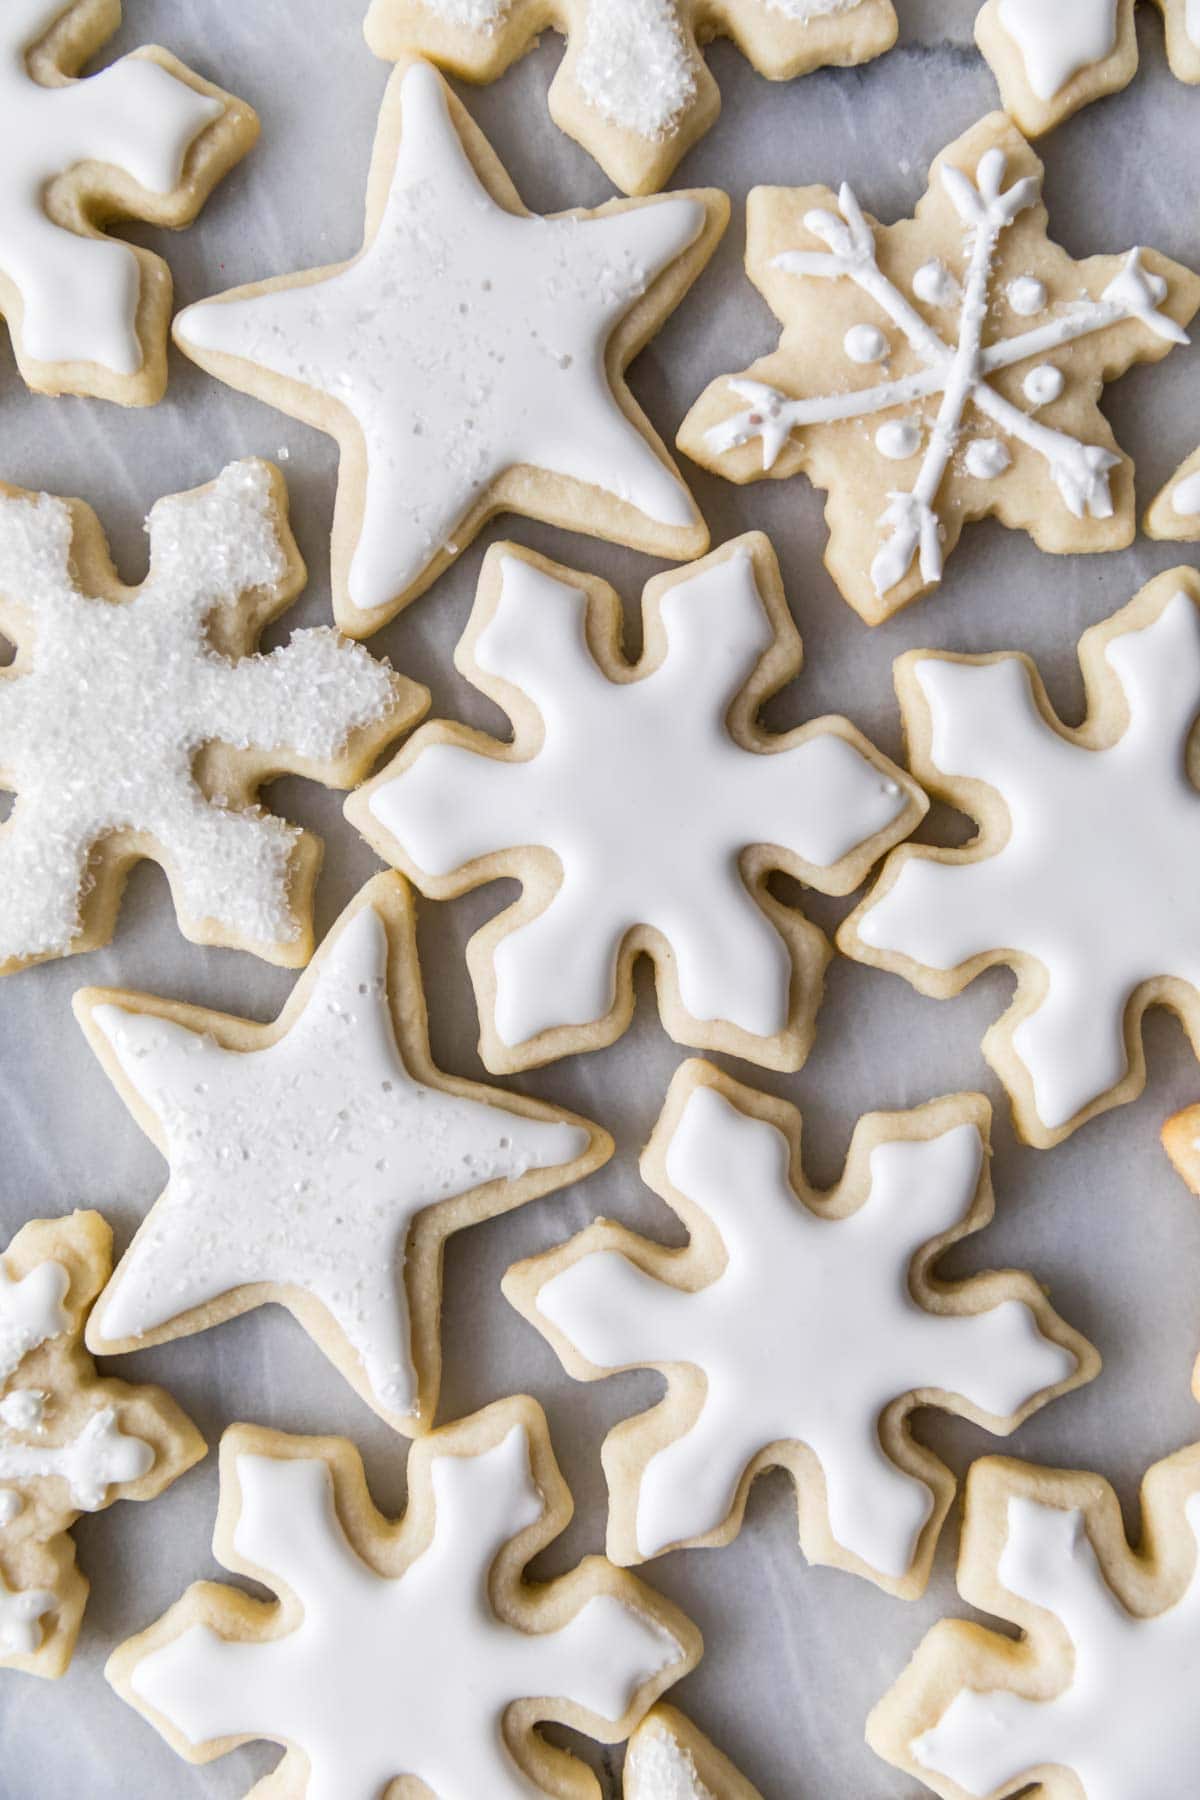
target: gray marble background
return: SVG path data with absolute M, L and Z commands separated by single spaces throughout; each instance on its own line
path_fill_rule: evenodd
M 1019 1147 L 978 1040 L 1010 997 L 1011 977 L 996 971 L 951 1004 L 921 999 L 898 979 L 837 960 L 831 972 L 814 1055 L 799 1076 L 739 1072 L 802 1106 L 810 1176 L 832 1182 L 859 1113 L 980 1086 L 996 1103 L 996 1224 L 953 1256 L 956 1271 L 1013 1263 L 1034 1269 L 1065 1316 L 1100 1345 L 1106 1368 L 1096 1384 L 1037 1416 L 1010 1443 L 1019 1455 L 1098 1470 L 1116 1483 L 1132 1527 L 1143 1469 L 1200 1432 L 1188 1376 L 1200 1339 L 1200 1208 L 1171 1173 L 1156 1140 L 1162 1116 L 1200 1094 L 1200 1075 L 1177 1025 L 1164 1014 L 1149 1021 L 1149 1092 L 1049 1154 Z M 674 1696 L 773 1800 L 911 1800 L 915 1790 L 864 1747 L 862 1721 L 928 1626 L 958 1604 L 952 1580 L 958 1521 L 947 1525 L 928 1596 L 906 1606 L 847 1574 L 808 1568 L 799 1554 L 789 1485 L 777 1474 L 757 1484 L 740 1539 L 727 1550 L 672 1554 L 646 1572 L 704 1628 L 706 1658 Z M 869 67 L 772 87 L 725 44 L 710 53 L 725 111 L 676 178 L 730 190 L 735 220 L 711 269 L 633 369 L 633 387 L 667 439 L 706 380 L 773 345 L 774 323 L 741 274 L 745 193 L 752 184 L 852 180 L 865 206 L 887 219 L 910 212 L 932 155 L 997 103 L 993 81 L 970 41 L 974 0 L 903 0 L 900 47 Z M 181 304 L 241 281 L 343 258 L 359 247 L 364 176 L 387 70 L 363 46 L 359 0 L 131 0 L 114 52 L 158 40 L 259 108 L 264 138 L 188 232 L 167 244 Z M 969 528 L 936 595 L 872 632 L 840 600 L 822 566 L 821 499 L 802 480 L 739 490 L 689 469 L 716 543 L 753 525 L 772 534 L 806 650 L 805 673 L 770 709 L 780 728 L 826 710 L 844 711 L 893 755 L 900 750 L 890 662 L 904 648 L 1023 648 L 1035 655 L 1066 718 L 1079 716 L 1075 639 L 1181 554 L 1143 539 L 1123 555 L 1054 560 L 993 523 Z M 177 934 L 162 876 L 147 866 L 133 878 L 111 948 L 0 984 L 0 1205 L 5 1237 L 25 1219 L 90 1204 L 108 1213 L 124 1246 L 162 1183 L 162 1165 L 110 1088 L 69 1015 L 69 996 L 83 982 L 124 984 L 269 1019 L 281 1008 L 293 978 L 239 953 L 192 948 Z M 602 1547 L 605 1497 L 598 1450 L 607 1428 L 656 1397 L 649 1375 L 578 1388 L 498 1292 L 506 1265 L 575 1231 L 601 1211 L 667 1237 L 675 1222 L 638 1181 L 635 1160 L 681 1052 L 662 1035 L 645 980 L 635 1027 L 616 1047 L 513 1083 L 599 1118 L 616 1133 L 619 1156 L 588 1183 L 453 1241 L 446 1263 L 444 1420 L 520 1388 L 542 1399 L 577 1507 L 572 1527 L 538 1564 L 549 1574 Z M 112 1646 L 156 1617 L 193 1578 L 219 1575 L 209 1544 L 218 1481 L 213 1456 L 150 1508 L 119 1505 L 75 1528 L 93 1590 L 74 1665 L 60 1683 L 0 1676 L 0 1793 L 4 1800 L 233 1800 L 278 1756 L 262 1744 L 193 1771 L 107 1689 L 101 1669 Z M 103 517 L 126 580 L 145 568 L 141 521 L 156 496 L 200 484 L 240 454 L 283 457 L 311 585 L 285 626 L 324 621 L 336 453 L 330 440 L 216 384 L 174 354 L 167 400 L 150 413 L 25 393 L 0 332 L 0 474 L 13 482 L 86 497 Z M 1157 13 L 1139 7 L 1143 68 L 1132 88 L 1073 119 L 1043 146 L 1054 235 L 1078 256 L 1144 242 L 1200 265 L 1200 94 L 1170 78 Z M 357 1399 L 286 1313 L 270 1308 L 197 1338 L 117 1360 L 119 1374 L 166 1383 L 213 1442 L 233 1419 L 351 1435 L 362 1447 L 377 1502 L 403 1507 L 405 1446 Z M 486 543 L 506 534 L 616 581 L 631 605 L 656 565 L 634 554 L 511 519 L 499 521 L 430 592 L 372 642 L 433 689 L 435 712 L 499 728 L 501 722 L 451 667 Z M 542 101 L 562 48 L 553 35 L 499 85 L 466 96 L 531 208 L 547 211 L 609 197 L 602 172 L 551 125 Z M 1200 438 L 1200 353 L 1193 349 L 1111 387 L 1105 406 L 1137 465 L 1141 505 Z M 478 1075 L 473 1004 L 461 953 L 470 931 L 509 896 L 492 890 L 420 913 L 435 1055 L 447 1070 Z M 377 863 L 341 818 L 339 797 L 288 779 L 273 790 L 277 806 L 327 839 L 317 918 L 322 932 Z M 993 1445 L 979 1429 L 925 1413 L 917 1431 L 960 1471 Z M 831 927 L 850 904 L 811 898 L 811 916 Z M 584 1748 L 616 1796 L 619 1760 Z

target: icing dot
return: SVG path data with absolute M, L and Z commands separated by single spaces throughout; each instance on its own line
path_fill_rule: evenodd
M 954 303 L 961 291 L 957 282 L 940 260 L 934 259 L 921 265 L 914 274 L 912 281 L 913 291 L 917 298 L 933 306 L 947 306 Z
M 1009 304 L 1013 311 L 1022 316 L 1031 316 L 1041 311 L 1047 303 L 1047 291 L 1044 283 L 1033 277 L 1023 276 L 1015 279 L 1009 283 L 1006 291 Z
M 875 434 L 875 445 L 880 454 L 891 460 L 906 460 L 915 454 L 921 442 L 921 429 L 919 424 L 912 420 L 887 421 Z
M 1176 487 L 1172 496 L 1172 507 L 1177 516 L 1188 518 L 1200 516 L 1200 470 L 1181 481 Z
M 45 1395 L 38 1390 L 18 1389 L 6 1397 L 0 1404 L 0 1421 L 12 1429 L 22 1432 L 33 1432 L 41 1429 L 44 1415 Z
M 1060 370 L 1050 364 L 1041 364 L 1029 371 L 1024 380 L 1023 389 L 1026 398 L 1033 404 L 1039 406 L 1052 402 L 1060 396 L 1065 386 L 1065 379 Z
M 1009 467 L 1011 459 L 1008 449 L 1001 441 L 993 439 L 975 439 L 968 445 L 965 457 L 966 468 L 969 474 L 981 480 L 989 480 L 998 477 Z
M 860 324 L 852 327 L 844 334 L 843 345 L 847 356 L 854 362 L 863 364 L 882 360 L 888 354 L 888 342 L 883 332 L 873 325 Z

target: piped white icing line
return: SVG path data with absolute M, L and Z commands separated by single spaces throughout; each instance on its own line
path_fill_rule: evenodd
M 1116 44 L 1118 0 L 1021 0 L 997 0 L 997 20 L 1019 51 L 1031 89 L 1042 101 L 1053 101 L 1076 73 L 1110 56 Z
M 622 1787 L 624 1800 L 718 1800 L 701 1779 L 690 1751 L 662 1724 L 650 1717 L 639 1729 L 630 1743 L 623 1770 Z
M 275 1044 L 241 1053 L 172 1021 L 106 1004 L 92 1011 L 129 1084 L 159 1123 L 171 1180 L 97 1304 L 101 1338 L 112 1343 L 141 1335 L 248 1284 L 270 1282 L 320 1301 L 362 1363 L 366 1383 L 382 1410 L 397 1415 L 415 1410 L 417 1396 L 404 1265 L 409 1231 L 418 1212 L 477 1188 L 569 1162 L 587 1149 L 587 1134 L 575 1125 L 545 1122 L 417 1082 L 405 1068 L 395 1037 L 387 987 L 387 934 L 377 910 L 367 905 L 351 918 L 327 949 L 301 1015 Z
M 342 753 L 352 731 L 384 718 L 395 706 L 394 678 L 387 667 L 328 628 L 300 631 L 274 652 L 230 659 L 214 651 L 205 632 L 212 614 L 280 581 L 286 567 L 267 466 L 251 461 L 230 464 L 206 492 L 160 499 L 149 515 L 150 571 L 144 584 L 120 604 L 81 591 L 72 560 L 73 526 L 70 508 L 56 497 L 0 498 L 0 592 L 32 627 L 26 657 L 15 672 L 0 671 L 0 771 L 18 798 L 0 836 L 0 961 L 66 953 L 81 930 L 80 902 L 87 889 L 89 856 L 106 835 L 123 830 L 147 832 L 162 847 L 180 911 L 193 921 L 214 921 L 228 934 L 256 945 L 290 942 L 301 930 L 289 896 L 291 856 L 300 830 L 258 809 L 232 809 L 204 796 L 192 773 L 196 753 L 208 742 L 322 762 Z
M 1150 1800 L 1189 1792 L 1200 1760 L 1200 1714 L 1195 1705 L 1196 1671 L 1200 1656 L 1200 1582 L 1196 1571 L 1180 1600 L 1157 1615 L 1142 1619 L 1127 1612 L 1106 1583 L 1082 1514 L 1016 1495 L 1007 1502 L 1007 1538 L 998 1567 L 999 1582 L 1011 1594 L 1052 1614 L 1067 1632 L 1072 1648 L 1070 1680 L 1062 1692 L 1036 1701 L 1009 1690 L 978 1692 L 960 1688 L 937 1723 L 911 1743 L 918 1765 L 951 1779 L 969 1795 L 983 1797 L 1014 1790 L 1050 1767 L 1070 1772 L 1088 1800 Z M 1200 1495 L 1190 1496 L 1185 1519 L 1193 1537 L 1200 1536 Z
M 746 1467 L 771 1444 L 807 1444 L 822 1467 L 831 1535 L 840 1546 L 889 1579 L 907 1574 L 933 1506 L 929 1487 L 889 1459 L 879 1437 L 880 1416 L 894 1400 L 917 1390 L 944 1390 L 1001 1419 L 1016 1414 L 1036 1395 L 1066 1379 L 1076 1365 L 1071 1353 L 1042 1336 L 1029 1306 L 1011 1299 L 970 1316 L 929 1313 L 912 1298 L 906 1274 L 915 1251 L 962 1219 L 973 1203 L 985 1153 L 979 1131 L 963 1122 L 926 1141 L 896 1139 L 870 1152 L 870 1190 L 860 1209 L 844 1219 L 824 1219 L 798 1201 L 789 1181 L 789 1144 L 776 1126 L 743 1113 L 709 1086 L 692 1091 L 666 1150 L 671 1185 L 715 1224 L 728 1260 L 722 1274 L 694 1293 L 661 1283 L 612 1250 L 587 1253 L 540 1287 L 537 1309 L 588 1362 L 602 1369 L 686 1363 L 704 1376 L 703 1402 L 690 1429 L 650 1457 L 641 1475 L 636 1504 L 636 1544 L 645 1558 L 715 1531 L 727 1518 Z
M 748 892 L 737 859 L 751 845 L 777 845 L 821 869 L 830 867 L 898 817 L 908 801 L 899 786 L 835 731 L 821 731 L 771 756 L 749 753 L 732 738 L 725 724 L 727 710 L 774 639 L 748 552 L 742 549 L 672 586 L 661 601 L 667 652 L 656 669 L 634 682 L 611 683 L 597 666 L 586 642 L 587 595 L 516 557 L 505 556 L 496 611 L 472 649 L 479 667 L 519 689 L 537 708 L 544 730 L 542 746 L 525 761 L 502 761 L 457 745 L 432 743 L 395 777 L 372 788 L 370 811 L 423 873 L 442 877 L 487 854 L 541 844 L 553 851 L 561 868 L 561 883 L 545 909 L 501 938 L 495 949 L 495 1027 L 503 1043 L 515 1047 L 547 1029 L 603 1020 L 614 1004 L 620 946 L 638 924 L 658 929 L 671 945 L 682 1004 L 695 1020 L 721 1020 L 765 1038 L 788 1025 L 791 964 L 786 945 Z
M 387 604 L 413 584 L 495 480 L 510 468 L 526 464 L 589 485 L 631 506 L 659 526 L 692 528 L 699 517 L 683 483 L 619 407 L 609 384 L 602 351 L 619 322 L 656 278 L 697 239 L 705 222 L 704 206 L 690 198 L 647 201 L 604 216 L 546 218 L 512 213 L 499 206 L 479 181 L 450 117 L 444 85 L 429 65 L 415 64 L 400 76 L 404 127 L 388 197 L 375 237 L 354 262 L 317 280 L 243 298 L 204 301 L 181 312 L 174 327 L 184 348 L 217 353 L 274 373 L 345 410 L 362 434 L 364 481 L 361 525 L 349 572 L 349 598 L 364 612 Z
M 306 1800 L 375 1800 L 396 1776 L 412 1775 L 441 1800 L 522 1800 L 543 1791 L 518 1769 L 505 1744 L 501 1723 L 510 1704 L 526 1698 L 563 1699 L 615 1724 L 630 1707 L 639 1688 L 679 1657 L 679 1646 L 659 1625 L 612 1594 L 595 1594 L 557 1630 L 525 1633 L 500 1620 L 487 1600 L 489 1571 L 502 1547 L 543 1516 L 545 1502 L 532 1479 L 526 1429 L 515 1426 L 496 1446 L 475 1455 L 441 1455 L 431 1464 L 436 1520 L 432 1540 L 397 1580 L 378 1576 L 351 1548 L 335 1511 L 329 1469 L 323 1461 L 242 1454 L 235 1460 L 242 1505 L 233 1540 L 236 1551 L 268 1581 L 296 1597 L 304 1612 L 299 1626 L 279 1639 L 252 1643 L 228 1641 L 200 1623 L 136 1663 L 132 1690 L 194 1745 L 248 1732 L 287 1742 L 308 1758 Z
M 42 1618 L 56 1610 L 59 1603 L 58 1596 L 49 1590 L 10 1590 L 0 1575 L 0 1653 L 7 1655 L 33 1655 L 42 1642 Z
M 1046 994 L 1012 1034 L 1012 1048 L 1031 1078 L 1038 1117 L 1053 1131 L 1120 1082 L 1129 1069 L 1123 1024 L 1126 1002 L 1140 983 L 1163 974 L 1200 987 L 1200 929 L 1192 899 L 1200 817 L 1200 797 L 1187 779 L 1184 751 L 1200 705 L 1200 618 L 1182 590 L 1147 627 L 1122 633 L 1108 644 L 1105 658 L 1124 691 L 1130 722 L 1112 747 L 1098 751 L 1072 744 L 1046 722 L 1034 698 L 1027 667 L 1014 656 L 980 664 L 922 656 L 915 673 L 932 718 L 932 760 L 940 772 L 985 783 L 1000 795 L 1008 815 L 1008 833 L 1000 849 L 978 862 L 947 864 L 916 856 L 857 923 L 861 941 L 937 970 L 951 970 L 978 954 L 999 950 L 1033 959 L 1045 973 Z
M 20 297 L 22 346 L 29 356 L 49 363 L 96 362 L 121 375 L 135 375 L 144 361 L 135 326 L 140 292 L 139 263 L 127 245 L 105 236 L 83 236 L 55 222 L 45 208 L 45 194 L 56 178 L 91 160 L 114 167 L 153 194 L 168 195 L 181 181 L 186 152 L 202 130 L 222 115 L 223 102 L 196 92 L 153 60 L 129 55 L 87 79 L 46 87 L 31 78 L 26 56 L 68 7 L 65 0 L 5 0 L 0 25 L 0 272 Z
M 92 1415 L 74 1438 L 61 1445 L 15 1443 L 6 1433 L 0 1432 L 0 1481 L 22 1482 L 58 1478 L 66 1482 L 73 1505 L 87 1512 L 103 1508 L 109 1487 L 137 1480 L 153 1466 L 155 1453 L 151 1444 L 121 1431 L 115 1407 L 105 1406 Z M 4 1414 L 5 1423 L 26 1431 L 39 1428 L 13 1420 Z
M 22 1279 L 11 1278 L 0 1263 L 0 1383 L 7 1379 L 30 1352 L 68 1329 L 70 1320 L 62 1305 L 69 1286 L 69 1274 L 57 1261 L 48 1260 L 32 1268 Z
M 1189 518 L 1200 516 L 1200 470 L 1182 479 L 1174 488 L 1171 497 L 1172 510 L 1180 517 Z
M 771 468 L 792 431 L 811 425 L 865 417 L 929 396 L 942 396 L 913 488 L 892 494 L 881 521 L 886 535 L 871 565 L 871 580 L 880 598 L 902 582 L 917 558 L 923 582 L 941 580 L 943 556 L 937 498 L 956 450 L 968 406 L 972 406 L 1007 437 L 1043 458 L 1064 503 L 1074 516 L 1111 517 L 1113 509 L 1108 473 L 1121 460 L 1110 451 L 1039 423 L 1003 396 L 987 379 L 996 372 L 1133 317 L 1171 343 L 1187 343 L 1182 327 L 1160 310 L 1166 283 L 1143 267 L 1136 249 L 1099 299 L 1080 301 L 1043 326 L 985 344 L 993 260 L 1002 234 L 1040 195 L 1040 178 L 1028 175 L 1004 189 L 1008 158 L 997 146 L 982 155 L 973 181 L 952 163 L 941 164 L 941 182 L 962 223 L 965 267 L 956 342 L 945 340 L 878 265 L 874 233 L 847 183 L 839 190 L 839 215 L 815 208 L 804 217 L 805 228 L 828 246 L 825 252 L 790 250 L 773 257 L 772 266 L 794 276 L 849 280 L 876 303 L 902 334 L 923 367 L 916 373 L 865 389 L 843 389 L 821 396 L 795 400 L 753 379 L 731 378 L 729 388 L 752 405 L 704 432 L 706 443 L 716 455 L 757 439 L 763 443 L 763 468 Z

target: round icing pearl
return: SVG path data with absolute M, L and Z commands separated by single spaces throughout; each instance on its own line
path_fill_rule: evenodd
M 1041 364 L 1029 371 L 1023 382 L 1023 389 L 1026 399 L 1036 406 L 1045 405 L 1057 399 L 1064 390 L 1065 379 L 1061 371 L 1053 365 Z
M 912 289 L 917 298 L 928 304 L 941 307 L 951 305 L 960 293 L 958 284 L 941 261 L 934 259 L 923 264 L 915 271 L 912 281 Z
M 858 324 L 846 331 L 843 341 L 845 352 L 852 361 L 862 364 L 880 361 L 888 354 L 888 342 L 883 332 L 873 325 Z
M 1188 518 L 1200 516 L 1200 470 L 1181 481 L 1175 489 L 1172 498 L 1172 507 L 1177 516 Z
M 1022 316 L 1033 316 L 1044 308 L 1047 302 L 1047 291 L 1044 283 L 1034 277 L 1022 276 L 1010 282 L 1006 290 L 1009 304 L 1014 311 Z
M 885 422 L 877 431 L 874 442 L 879 453 L 890 460 L 907 460 L 915 454 L 920 444 L 922 434 L 920 425 L 911 419 Z
M 965 460 L 968 473 L 977 479 L 988 480 L 998 477 L 1009 467 L 1011 459 L 1008 449 L 1001 441 L 993 439 L 976 439 L 969 444 L 966 451 Z

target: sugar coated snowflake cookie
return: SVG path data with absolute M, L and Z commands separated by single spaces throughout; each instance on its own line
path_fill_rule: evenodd
M 105 236 L 105 226 L 116 218 L 179 228 L 192 222 L 218 180 L 246 153 L 259 133 L 253 110 L 195 74 L 162 48 L 145 46 L 84 80 L 75 75 L 121 24 L 121 0 L 5 0 L 0 19 L 0 313 L 7 321 L 19 370 L 29 386 L 40 393 L 89 395 L 132 405 L 154 404 L 165 390 L 167 329 L 171 307 L 171 277 L 166 263 L 150 250 Z
M 428 726 L 346 809 L 374 846 L 435 898 L 447 898 L 504 875 L 521 879 L 524 896 L 475 935 L 468 950 L 481 1019 L 481 1054 L 490 1070 L 509 1072 L 610 1043 L 627 1028 L 634 1010 L 633 963 L 642 952 L 655 961 L 663 1023 L 677 1042 L 729 1051 L 772 1067 L 797 1068 L 810 1050 L 828 947 L 821 932 L 767 891 L 767 876 L 780 869 L 825 893 L 849 893 L 888 846 L 910 833 L 926 809 L 924 794 L 842 717 L 822 718 L 784 733 L 766 733 L 755 723 L 759 706 L 798 671 L 801 653 L 771 546 L 762 534 L 746 534 L 689 569 L 658 577 L 644 591 L 643 659 L 632 666 L 621 652 L 621 603 L 611 587 L 508 543 L 488 551 L 473 616 L 455 659 L 467 678 L 509 713 L 515 728 L 511 745 L 443 721 Z
M 986 0 L 976 19 L 975 37 L 999 84 L 1003 103 L 1023 132 L 1033 136 L 1047 131 L 1092 101 L 1126 87 L 1138 69 L 1138 50 L 1135 23 L 1136 0 Z M 1164 19 L 1167 55 L 1174 74 L 1186 82 L 1200 83 L 1200 3 L 1196 0 L 1154 0 Z
M 433 582 L 495 512 L 510 510 L 679 560 L 706 549 L 707 530 L 673 463 L 625 384 L 623 372 L 706 264 L 728 220 L 728 199 L 712 189 L 540 218 L 527 212 L 491 148 L 436 72 L 425 63 L 397 68 L 383 103 L 369 183 L 364 247 L 346 264 L 251 284 L 184 310 L 175 321 L 175 338 L 188 356 L 219 378 L 336 437 L 342 454 L 332 547 L 335 611 L 340 626 L 354 637 L 367 635 Z
M 1183 328 L 1200 303 L 1200 279 L 1149 249 L 1077 262 L 1048 238 L 1039 159 L 1003 113 L 982 120 L 936 159 L 914 218 L 884 227 L 863 213 L 851 188 L 753 189 L 748 202 L 747 270 L 784 326 L 779 348 L 740 374 L 715 380 L 684 421 L 677 442 L 693 459 L 739 483 L 804 473 L 828 494 L 826 564 L 844 596 L 868 623 L 877 624 L 936 585 L 965 523 L 992 513 L 1051 553 L 1101 551 L 1125 547 L 1135 535 L 1133 473 L 1098 405 L 1102 383 L 1187 341 Z
M 498 1403 L 417 1443 L 409 1453 L 409 1508 L 399 1524 L 381 1517 L 369 1497 L 359 1453 L 343 1438 L 300 1438 L 240 1424 L 227 1431 L 221 1444 L 221 1499 L 213 1545 L 224 1567 L 264 1584 L 279 1597 L 268 1604 L 230 1586 L 197 1583 L 159 1623 L 121 1647 L 108 1662 L 108 1679 L 189 1761 L 203 1763 L 257 1737 L 283 1744 L 288 1754 L 268 1783 L 276 1800 L 379 1800 L 394 1782 L 441 1800 L 520 1800 L 533 1794 L 600 1800 L 597 1780 L 576 1757 L 547 1743 L 534 1727 L 555 1720 L 602 1742 L 620 1742 L 661 1692 L 696 1664 L 700 1635 L 686 1619 L 640 1581 L 592 1556 L 568 1575 L 535 1584 L 521 1575 L 528 1562 L 567 1525 L 573 1509 L 536 1402 L 523 1397 Z
M 658 1704 L 646 1716 L 630 1738 L 623 1771 L 623 1800 L 763 1800 L 760 1794 L 684 1716 L 667 1704 Z
M 1020 1628 L 1018 1640 L 964 1621 L 942 1621 L 928 1634 L 911 1663 L 868 1720 L 867 1739 L 878 1753 L 947 1800 L 993 1800 L 1027 1791 L 1060 1800 L 1164 1800 L 1193 1791 L 1200 1744 L 1195 1672 L 1200 1653 L 1200 1446 L 1193 1446 L 1151 1468 L 1142 1487 L 1142 1545 L 1135 1552 L 1126 1540 L 1119 1501 L 1107 1483 L 1094 1475 L 1045 1469 L 1002 1458 L 980 1459 L 969 1472 L 957 1585 L 965 1601 Z
M 97 1512 L 117 1500 L 154 1498 L 205 1454 L 205 1441 L 163 1390 L 98 1378 L 81 1342 L 85 1316 L 111 1271 L 111 1230 L 97 1212 L 77 1211 L 62 1218 L 29 1222 L 12 1239 L 0 1263 L 0 1666 L 51 1678 L 62 1675 L 71 1660 L 90 1584 L 77 1567 L 70 1528 L 81 1512 Z
M 907 1417 L 915 1405 L 937 1404 L 1004 1435 L 1049 1400 L 1092 1378 L 1100 1364 L 1092 1348 L 1058 1318 L 1031 1276 L 1009 1270 L 949 1283 L 930 1272 L 944 1249 L 988 1223 L 994 1207 L 988 1170 L 990 1110 L 982 1096 L 954 1095 L 906 1113 L 869 1115 L 856 1128 L 842 1181 L 827 1195 L 808 1186 L 800 1162 L 800 1118 L 793 1107 L 738 1084 L 708 1063 L 692 1060 L 679 1070 L 641 1165 L 647 1183 L 679 1214 L 691 1236 L 686 1250 L 669 1250 L 603 1219 L 563 1246 L 514 1266 L 504 1280 L 504 1293 L 550 1342 L 570 1373 L 585 1381 L 633 1367 L 653 1367 L 668 1378 L 667 1397 L 654 1409 L 617 1427 L 603 1448 L 610 1493 L 609 1556 L 626 1566 L 684 1545 L 725 1545 L 738 1533 L 753 1477 L 770 1466 L 787 1468 L 796 1484 L 801 1544 L 810 1561 L 846 1568 L 905 1598 L 921 1593 L 955 1485 L 949 1470 L 911 1437 Z
M 288 526 L 286 488 L 273 465 L 252 460 L 231 464 L 207 487 L 158 501 L 148 517 L 150 569 L 140 588 L 123 588 L 113 570 L 101 525 L 86 504 L 0 485 L 0 632 L 16 644 L 16 661 L 0 672 L 0 786 L 16 794 L 10 818 L 0 828 L 0 975 L 46 959 L 91 949 L 111 938 L 127 871 L 143 857 L 159 861 L 168 877 L 181 929 L 195 942 L 239 946 L 285 966 L 304 964 L 312 952 L 311 895 L 321 858 L 321 840 L 267 813 L 255 803 L 260 784 L 287 770 L 341 788 L 362 778 L 382 747 L 424 712 L 428 694 L 328 628 L 299 631 L 272 653 L 254 653 L 261 632 L 301 590 L 306 572 Z
M 1191 898 L 1200 832 L 1200 765 L 1192 739 L 1200 698 L 1200 575 L 1183 567 L 1155 578 L 1126 608 L 1083 634 L 1078 649 L 1089 701 L 1085 724 L 1068 730 L 1055 715 L 1033 663 L 1018 652 L 965 657 L 918 650 L 897 660 L 896 679 L 913 769 L 932 793 L 979 821 L 979 833 L 964 849 L 908 848 L 892 853 L 876 886 L 837 934 L 840 949 L 858 960 L 901 973 L 924 994 L 951 998 L 988 967 L 1006 963 L 1019 974 L 1015 1002 L 983 1040 L 984 1054 L 1010 1091 L 1019 1135 L 1039 1148 L 1053 1146 L 1097 1113 L 1137 1097 L 1145 1079 L 1140 1017 L 1154 1003 L 1174 1010 L 1200 1054 L 1200 927 Z
M 604 1162 L 613 1148 L 607 1134 L 553 1107 L 444 1075 L 431 1062 L 408 888 L 398 875 L 382 875 L 362 890 L 330 933 L 276 1024 L 267 1026 L 125 991 L 83 990 L 74 1005 L 90 1042 L 137 1121 L 169 1162 L 170 1180 L 127 1251 L 88 1325 L 89 1347 L 107 1355 L 185 1336 L 273 1300 L 286 1306 L 367 1402 L 400 1431 L 427 1431 L 433 1423 L 440 1372 L 439 1326 L 442 1248 L 450 1233 L 568 1184 Z
M 1180 467 L 1170 481 L 1155 498 L 1147 512 L 1145 526 L 1148 536 L 1162 540 L 1200 542 L 1200 447 Z
M 418 52 L 466 80 L 486 83 L 502 75 L 549 23 L 567 38 L 567 53 L 548 93 L 553 120 L 596 158 L 615 185 L 632 194 L 650 193 L 663 186 L 688 148 L 715 122 L 720 106 L 720 93 L 699 47 L 717 35 L 732 38 L 758 71 L 774 80 L 788 80 L 827 65 L 858 65 L 881 55 L 895 43 L 898 25 L 891 0 L 373 0 L 366 21 L 367 40 L 379 56 L 392 59 Z

